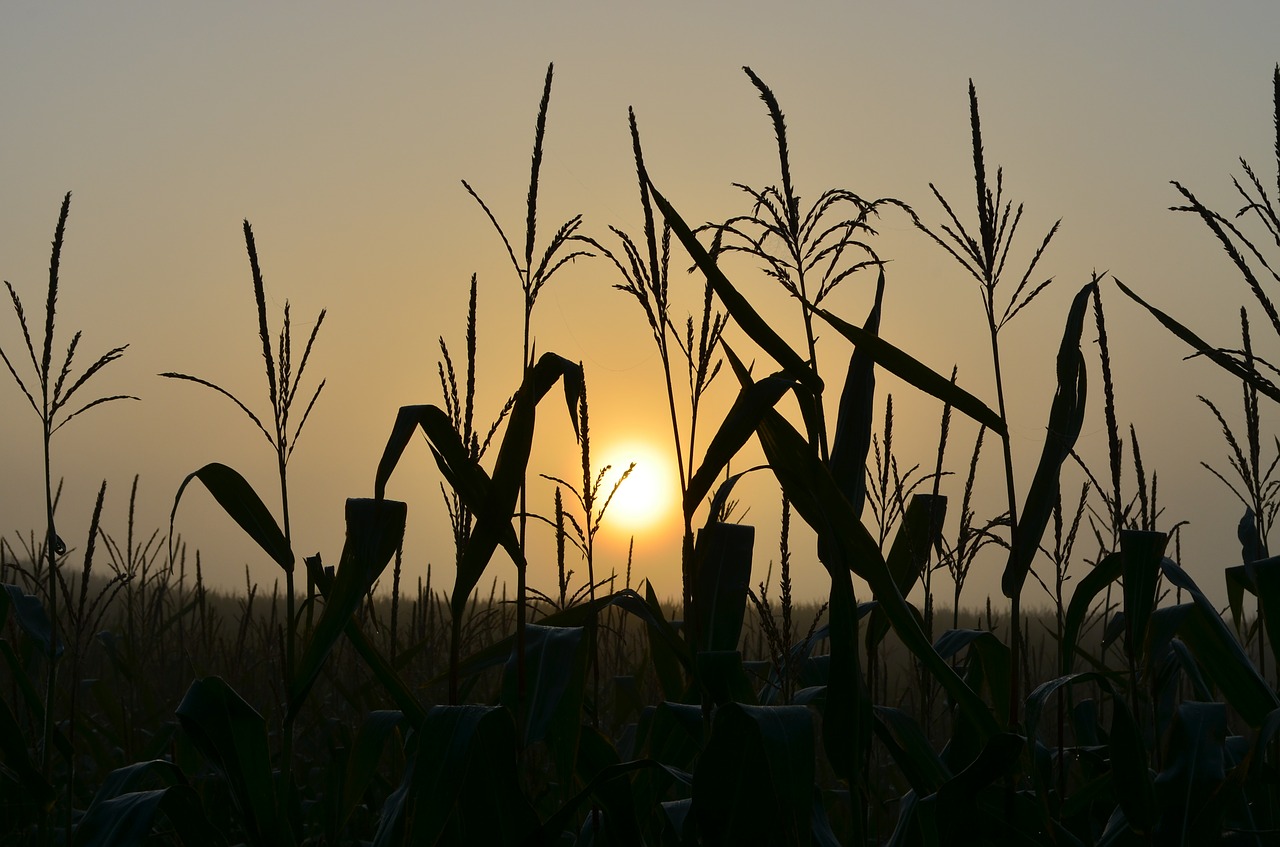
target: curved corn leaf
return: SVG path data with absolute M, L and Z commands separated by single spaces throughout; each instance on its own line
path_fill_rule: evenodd
M 177 766 L 165 760 L 150 760 L 119 768 L 105 777 L 92 802 L 77 824 L 73 839 L 74 847 L 93 847 L 111 845 L 132 845 L 145 842 L 152 834 L 156 820 L 162 814 L 168 818 L 174 834 L 186 845 L 221 845 L 227 842 L 211 825 L 196 795 Z
M 1080 630 L 1084 623 L 1095 600 L 1111 583 L 1120 578 L 1123 572 L 1123 559 L 1121 553 L 1115 552 L 1104 557 L 1079 582 L 1068 605 L 1060 647 L 1060 669 L 1062 677 L 1072 673 Z
M 249 536 L 259 547 L 287 572 L 293 572 L 295 558 L 282 531 L 266 506 L 251 485 L 234 469 L 219 463 L 211 463 L 190 474 L 182 481 L 175 496 L 170 518 L 170 538 L 175 538 L 174 527 L 177 510 L 184 492 L 193 479 L 201 482 L 224 510 Z
M 512 650 L 503 673 L 502 702 L 517 716 L 522 748 L 546 740 L 558 772 L 566 782 L 575 771 L 590 650 L 586 627 L 556 627 L 528 624 L 525 628 L 525 690 L 523 699 L 518 694 L 518 666 L 516 648 Z
M 1083 424 L 1086 401 L 1086 372 L 1080 346 L 1086 309 L 1097 287 L 1096 278 L 1078 292 L 1071 305 L 1057 358 L 1057 389 L 1051 407 L 1043 451 L 1020 515 L 1002 580 L 1002 592 L 1011 599 L 1019 596 L 1054 506 L 1058 499 L 1061 465 L 1070 454 Z
M 1178 704 L 1167 734 L 1164 768 L 1155 780 L 1155 788 L 1160 801 L 1161 815 L 1156 835 L 1156 842 L 1170 844 L 1207 844 L 1219 841 L 1223 831 L 1224 784 L 1226 777 L 1227 710 L 1225 704 L 1213 702 L 1184 702 Z
M 1258 727 L 1280 703 L 1275 692 L 1258 673 L 1238 642 L 1230 633 L 1213 605 L 1186 572 L 1170 559 L 1164 558 L 1161 565 L 1165 579 L 1176 588 L 1180 588 L 1191 596 L 1196 612 L 1188 615 L 1178 630 L 1179 637 L 1190 649 L 1204 670 L 1218 687 L 1227 701 L 1251 727 Z
M 662 654 L 675 661 L 688 672 L 692 672 L 693 660 L 686 645 L 670 622 L 665 619 L 651 586 L 647 586 L 648 601 L 632 589 L 625 589 L 592 601 L 581 603 L 539 618 L 538 625 L 555 628 L 582 627 L 595 620 L 603 610 L 615 606 L 646 623 L 650 631 L 651 647 L 655 654 Z M 466 657 L 459 666 L 460 677 L 473 676 L 485 670 L 503 665 L 512 654 L 516 640 L 513 634 Z M 443 674 L 430 680 L 429 684 L 438 683 L 445 678 Z M 660 665 L 661 661 L 655 658 L 654 663 Z
M 1027 697 L 1025 705 L 1025 736 L 1029 745 L 1036 742 L 1038 723 L 1048 697 L 1065 686 L 1093 682 L 1112 697 L 1112 723 L 1109 744 L 1109 759 L 1113 785 L 1120 808 L 1129 825 L 1140 834 L 1152 832 L 1158 818 L 1158 810 L 1142 733 L 1128 705 L 1105 675 L 1093 671 L 1066 675 L 1042 683 Z M 1045 798 L 1050 788 L 1044 784 L 1041 769 L 1034 769 L 1037 792 Z
M 198 750 L 226 779 L 234 802 L 240 813 L 243 828 L 250 844 L 265 847 L 294 844 L 293 834 L 284 815 L 278 810 L 265 724 L 261 716 L 220 678 L 211 676 L 194 681 L 176 710 L 181 725 Z
M 693 810 L 704 845 L 774 844 L 803 845 L 811 844 L 812 795 L 815 775 L 812 719 L 808 708 L 801 706 L 760 707 L 728 703 L 714 710 L 710 736 L 693 772 Z
M 934 793 L 952 777 L 951 772 L 933 749 L 933 745 L 915 720 L 902 710 L 892 707 L 876 705 L 873 709 L 875 734 L 884 745 L 917 796 L 927 796 Z
M 742 386 L 738 395 L 709 444 L 701 464 L 692 476 L 684 498 L 684 511 L 686 516 L 691 517 L 706 497 L 722 471 L 754 433 L 761 416 L 765 411 L 772 409 L 795 383 L 779 373 Z
M 1226 569 L 1226 579 L 1229 591 L 1234 584 L 1241 595 L 1232 601 L 1232 611 L 1238 631 L 1241 623 L 1243 591 L 1248 591 L 1260 600 L 1263 627 L 1270 644 L 1273 656 L 1280 656 L 1280 557 L 1271 557 Z
M 718 522 L 710 524 L 698 532 L 694 553 L 695 569 L 693 589 L 694 595 L 693 609 L 696 616 L 696 630 L 700 651 L 735 651 L 739 646 L 751 573 L 755 529 L 751 526 Z
M 974 810 L 980 793 L 998 780 L 1008 775 L 1015 765 L 1024 747 L 1024 738 L 1011 733 L 998 733 L 990 738 L 973 761 L 938 788 L 935 800 L 938 820 L 942 827 L 951 828 Z
M 1260 375 L 1256 370 L 1247 368 L 1219 348 L 1210 345 L 1201 339 L 1192 331 L 1162 311 L 1152 306 L 1123 284 L 1119 279 L 1115 279 L 1117 286 L 1128 296 L 1146 309 L 1167 329 L 1195 350 L 1197 354 L 1204 356 L 1217 365 L 1275 401 L 1280 402 L 1280 388 Z
M 861 518 L 866 494 L 866 464 L 871 442 L 875 380 L 874 368 L 875 360 L 867 346 L 856 344 L 851 354 L 839 403 L 836 427 L 831 447 L 830 464 L 832 475 L 852 506 L 856 517 Z M 879 269 L 874 303 L 863 326 L 863 333 L 878 337 L 885 282 L 884 270 L 882 265 Z
M 946 496 L 914 493 L 907 505 L 885 561 L 889 573 L 904 598 L 910 593 L 928 565 L 931 552 L 940 537 L 946 513 Z M 869 653 L 875 649 L 888 631 L 889 625 L 884 613 L 877 607 L 873 611 L 867 634 L 867 649 Z
M 824 309 L 816 308 L 812 310 L 853 343 L 877 364 L 917 388 L 960 411 L 1003 437 L 1007 432 L 1004 421 L 983 402 L 951 381 L 877 335 L 847 322 Z
M 388 740 L 403 728 L 406 722 L 404 713 L 392 710 L 373 710 L 366 715 L 358 731 L 347 758 L 337 819 L 339 828 L 345 827 L 352 814 L 361 802 L 376 773 Z
M 1001 723 L 1007 723 L 1009 719 L 1008 710 L 1009 694 L 1011 686 L 1011 657 L 1009 647 L 990 630 L 947 630 L 935 641 L 934 648 L 942 659 L 950 661 L 962 651 L 967 649 L 971 652 L 965 681 L 976 690 L 979 682 L 985 680 L 991 695 L 993 706 Z
M 955 672 L 932 648 L 893 579 L 875 542 L 864 527 L 853 517 L 851 505 L 840 491 L 830 473 L 791 424 L 775 411 L 765 416 L 758 431 L 760 442 L 779 482 L 796 510 L 838 556 L 834 561 L 823 561 L 833 578 L 832 608 L 833 656 L 836 648 L 835 627 L 837 616 L 837 582 L 847 581 L 849 569 L 866 581 L 902 642 L 927 668 L 987 737 L 999 731 L 991 712 Z M 851 583 L 847 591 L 841 585 L 838 594 L 847 596 L 847 608 L 841 607 L 840 615 L 856 616 Z
M 365 662 L 373 676 L 381 683 L 411 725 L 416 726 L 426 717 L 424 708 L 391 663 L 373 646 L 353 618 L 349 618 L 344 628 L 348 641 Z M 321 595 L 327 597 L 332 590 L 334 581 L 331 568 L 324 567 L 318 555 L 304 559 L 310 576 Z
M 355 612 L 403 541 L 408 506 L 401 501 L 351 498 L 346 502 L 346 539 L 334 582 L 327 594 L 324 610 L 290 684 L 290 716 L 296 715 L 330 651 L 350 622 Z
M 538 830 L 538 818 L 518 785 L 516 727 L 511 715 L 504 707 L 466 706 L 434 706 L 415 734 L 414 745 L 400 787 L 387 799 L 373 844 L 377 847 L 386 845 L 454 843 L 495 845 L 521 845 Z
M 718 267 L 715 261 L 698 241 L 693 232 L 672 206 L 650 181 L 649 187 L 653 197 L 668 224 L 704 275 L 737 325 L 759 346 L 779 364 L 787 374 L 805 386 L 815 395 L 821 395 L 823 384 L 821 378 L 773 329 L 765 319 L 758 314 L 748 301 L 732 284 Z
M 43 654 L 48 655 L 53 647 L 55 657 L 61 657 L 65 649 L 59 638 L 55 648 L 54 642 L 56 637 L 53 626 L 39 598 L 26 592 L 19 586 L 11 584 L 2 584 L 0 594 L 0 626 L 3 626 L 11 611 L 23 633 L 40 647 Z
M 185 845 L 196 847 L 216 847 L 227 843 L 209 823 L 196 791 L 184 783 L 165 788 L 125 793 L 100 802 L 95 799 L 94 805 L 84 814 L 75 830 L 74 847 L 128 847 L 149 842 L 157 823 L 157 819 L 162 816 L 168 820 L 171 835 Z
M 1161 561 L 1168 538 L 1167 533 L 1132 530 L 1121 530 L 1121 556 L 1123 564 L 1123 584 L 1125 627 L 1125 650 L 1129 656 L 1136 659 L 1140 658 L 1142 645 L 1146 643 L 1148 624 L 1156 604 Z

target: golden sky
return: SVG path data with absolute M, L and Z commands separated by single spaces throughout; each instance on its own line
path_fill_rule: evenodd
M 307 377 L 329 381 L 290 465 L 297 554 L 339 558 L 344 497 L 370 495 L 374 468 L 399 405 L 439 402 L 437 338 L 461 356 L 468 279 L 479 275 L 480 419 L 487 422 L 517 385 L 520 359 L 520 288 L 499 239 L 460 181 L 468 180 L 515 238 L 522 231 L 534 119 L 547 62 L 555 62 L 540 204 L 540 244 L 561 222 L 581 212 L 586 233 L 607 241 L 609 224 L 640 232 L 626 113 L 636 108 L 652 179 L 692 222 L 716 221 L 748 210 L 732 182 L 762 187 L 778 181 L 775 143 L 764 107 L 740 67 L 750 65 L 773 89 L 787 114 L 795 180 L 802 197 L 833 187 L 906 201 L 931 223 L 943 220 L 927 185 L 972 208 L 967 81 L 977 84 L 989 165 L 1003 165 L 1008 196 L 1026 204 L 1023 258 L 1058 217 L 1064 225 L 1039 268 L 1058 282 L 1006 331 L 1015 454 L 1025 486 L 1038 456 L 1066 304 L 1094 270 L 1107 271 L 1225 345 L 1236 337 L 1237 308 L 1248 296 L 1206 230 L 1172 211 L 1175 177 L 1225 212 L 1239 205 L 1229 181 L 1242 154 L 1274 183 L 1271 83 L 1280 8 L 1271 3 L 753 3 L 188 4 L 8 3 L 0 14 L 0 270 L 40 321 L 53 227 L 63 192 L 74 191 L 63 261 L 57 345 L 83 329 L 83 355 L 130 343 L 126 356 L 99 376 L 99 390 L 143 397 L 94 410 L 55 437 L 54 474 L 66 478 L 58 528 L 68 544 L 83 549 L 94 492 L 108 480 L 107 531 L 123 537 L 130 480 L 141 473 L 137 533 L 165 532 L 175 490 L 184 475 L 213 460 L 240 469 L 272 505 L 279 501 L 268 444 L 224 397 L 155 375 L 177 370 L 217 381 L 265 415 L 266 397 L 241 220 L 253 223 L 275 326 L 288 299 L 297 332 L 328 308 Z M 1107 283 L 1121 419 L 1137 426 L 1148 470 L 1157 468 L 1168 525 L 1187 518 L 1184 565 L 1220 598 L 1219 569 L 1235 562 L 1238 506 L 1198 462 L 1226 466 L 1226 449 L 1196 393 L 1207 394 L 1238 421 L 1238 388 L 1205 363 L 1180 361 L 1185 350 Z M 563 271 L 541 296 L 532 322 L 538 348 L 585 364 L 599 459 L 610 444 L 669 457 L 670 433 L 660 372 L 646 325 L 607 262 L 584 260 Z M 944 374 L 957 363 L 965 387 L 994 403 L 980 302 L 972 282 L 901 215 L 884 215 L 875 249 L 890 261 L 883 334 Z M 12 541 L 42 525 L 38 423 L 16 387 L 0 380 L 0 527 Z M 411 506 L 405 573 L 452 579 L 438 472 L 421 444 L 410 448 L 388 492 Z M 178 513 L 178 529 L 218 586 L 277 575 L 202 492 L 191 492 Z M 933 465 L 939 405 L 883 378 L 879 390 L 895 393 L 895 449 L 902 467 Z M 553 487 L 540 473 L 578 479 L 566 415 L 546 404 L 531 465 L 530 508 L 549 514 Z M 661 596 L 678 596 L 678 548 L 673 531 L 637 535 L 634 573 L 652 578 Z M 757 532 L 757 581 L 777 554 L 777 488 L 759 473 L 741 489 Z M 800 313 L 745 263 L 733 277 L 794 342 Z M 860 324 L 870 303 L 870 277 L 841 287 L 831 308 Z M 808 537 L 797 537 L 797 585 L 812 597 L 826 585 Z M 1105 430 L 1095 401 L 1079 445 L 1088 460 L 1105 463 Z M 532 583 L 552 589 L 548 533 L 534 529 Z M 606 531 L 597 568 L 624 570 L 627 533 Z M 968 595 L 973 603 L 998 592 L 999 558 L 980 564 Z M 734 394 L 724 373 L 701 426 L 704 445 Z M 829 331 L 820 349 L 837 386 L 849 349 Z M 957 422 L 949 466 L 962 476 L 973 429 Z M 696 308 L 701 282 L 680 273 L 677 313 Z M 18 324 L 0 315 L 0 346 L 20 350 Z M 994 448 L 985 474 L 999 491 Z M 1063 490 L 1078 491 L 1079 473 L 1070 469 Z M 492 574 L 510 575 L 510 563 L 497 557 Z M 759 460 L 753 444 L 735 467 Z

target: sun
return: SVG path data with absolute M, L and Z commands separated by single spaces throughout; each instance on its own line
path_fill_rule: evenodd
M 602 460 L 598 466 L 610 465 L 600 496 L 607 496 L 623 472 L 634 463 L 634 469 L 618 487 L 603 518 L 603 530 L 630 535 L 646 534 L 658 529 L 674 516 L 679 495 L 678 482 L 670 461 L 662 450 L 641 440 L 627 440 L 612 444 L 600 454 Z

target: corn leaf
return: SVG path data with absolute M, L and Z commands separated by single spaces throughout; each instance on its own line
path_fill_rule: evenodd
M 1226 786 L 1226 768 L 1227 710 L 1224 703 L 1183 701 L 1177 705 L 1167 736 L 1164 768 L 1154 782 L 1160 802 L 1161 815 L 1156 837 L 1159 843 L 1204 844 L 1219 841 L 1223 830 L 1224 795 L 1232 789 Z M 1246 797 L 1237 795 L 1239 800 L 1247 802 Z
M 261 716 L 219 677 L 211 676 L 194 681 L 175 711 L 184 731 L 207 761 L 225 777 L 250 845 L 265 847 L 294 844 L 293 834 L 286 819 L 278 810 L 265 724 Z
M 346 539 L 334 582 L 327 595 L 324 610 L 290 684 L 290 715 L 296 715 L 330 651 L 350 623 L 353 615 L 401 544 L 404 536 L 407 507 L 402 501 L 350 498 L 346 504 Z
M 1086 402 L 1086 373 L 1080 345 L 1086 308 L 1097 286 L 1096 280 L 1083 287 L 1072 301 L 1057 358 L 1057 389 L 1052 404 L 1042 454 L 1021 512 L 1002 579 L 1002 592 L 1011 599 L 1019 596 L 1058 497 L 1061 465 L 1070 454 L 1082 427 Z
M 177 510 L 184 492 L 192 480 L 200 481 L 223 509 L 271 559 L 287 572 L 293 572 L 294 556 L 278 524 L 252 486 L 234 469 L 219 463 L 211 463 L 190 474 L 182 481 L 175 496 L 170 518 L 170 538 L 175 537 L 174 526 Z
M 388 741 L 403 728 L 406 723 L 404 713 L 393 710 L 373 710 L 364 717 L 348 755 L 344 772 L 337 821 L 340 828 L 345 827 L 352 814 L 363 800 L 365 793 L 372 783 Z
M 209 823 L 197 794 L 189 785 L 181 784 L 165 788 L 125 793 L 94 804 L 84 815 L 76 828 L 73 844 L 77 847 L 128 847 L 149 842 L 160 817 L 167 819 L 171 836 L 192 847 L 216 847 L 227 843 Z
M 124 847 L 145 842 L 152 835 L 158 818 L 162 815 L 168 819 L 173 832 L 186 845 L 224 845 L 226 839 L 210 824 L 198 797 L 175 764 L 162 760 L 149 760 L 125 766 L 108 774 L 75 828 L 73 843 L 76 847 L 107 847 L 114 844 Z M 147 788 L 150 784 L 164 787 Z
M 1118 551 L 1107 555 L 1100 561 L 1080 580 L 1070 600 L 1064 622 L 1064 628 L 1060 648 L 1060 669 L 1062 677 L 1072 673 L 1080 631 L 1096 599 L 1111 583 L 1120 578 L 1123 572 L 1123 557 Z
M 867 345 L 856 345 L 851 353 L 838 409 L 837 421 L 830 454 L 830 465 L 833 477 L 850 502 L 856 517 L 861 518 L 866 492 L 866 464 L 871 442 L 875 381 L 874 367 L 875 361 Z M 878 337 L 885 279 L 882 266 L 878 277 L 874 304 L 862 328 L 867 335 Z
M 497 847 L 523 844 L 538 828 L 537 816 L 518 786 L 516 765 L 517 761 L 516 725 L 505 707 L 465 706 L 433 706 L 416 734 L 416 741 L 400 786 L 385 803 L 374 846 L 451 843 L 493 845 Z
M 528 624 L 525 629 L 525 693 L 523 699 L 518 694 L 518 663 L 514 646 L 504 670 L 502 688 L 502 702 L 517 716 L 522 748 L 538 742 L 547 742 L 559 774 L 567 781 L 575 771 L 587 676 L 587 659 L 591 652 L 586 627 L 558 627 Z
M 48 655 L 56 637 L 53 626 L 43 605 L 37 597 L 27 593 L 19 586 L 11 584 L 4 584 L 0 593 L 0 626 L 2 626 L 11 612 L 23 633 L 40 647 L 43 654 Z M 53 655 L 60 657 L 65 650 L 60 638 Z
M 852 508 L 825 467 L 792 426 L 775 411 L 765 415 L 758 433 L 762 447 L 783 489 L 797 511 L 841 556 L 834 562 L 824 562 L 833 577 L 833 586 L 848 579 L 848 569 L 866 581 L 904 645 L 925 664 L 941 685 L 987 736 L 999 730 L 989 710 L 932 648 L 893 579 L 877 546 L 865 528 L 852 516 Z M 830 614 L 833 635 L 832 648 L 834 658 L 836 647 L 835 628 L 838 614 L 853 619 L 857 611 L 849 589 L 833 589 Z M 847 607 L 836 608 L 837 594 L 847 595 Z
M 1232 586 L 1236 586 L 1239 592 L 1248 591 L 1260 600 L 1263 627 L 1270 644 L 1273 656 L 1280 656 L 1280 557 L 1271 557 L 1226 569 L 1226 577 L 1229 593 Z M 1232 612 L 1238 630 L 1241 622 L 1243 597 L 1241 592 L 1232 602 Z
M 1161 564 L 1165 579 L 1176 588 L 1180 588 L 1192 597 L 1195 613 L 1189 614 L 1179 629 L 1179 636 L 1190 649 L 1203 669 L 1218 687 L 1227 701 L 1251 727 L 1258 727 L 1280 703 L 1274 691 L 1258 673 L 1240 645 L 1228 630 L 1214 606 L 1185 571 L 1166 557 Z
M 888 751 L 912 789 L 919 796 L 927 796 L 936 792 L 953 775 L 934 751 L 932 744 L 917 722 L 901 709 L 876 704 L 873 708 L 875 734 Z
M 812 794 L 815 774 L 812 719 L 808 708 L 800 706 L 759 707 L 729 703 L 714 710 L 710 736 L 693 773 L 693 810 L 704 845 L 774 844 L 808 845 L 811 841 Z
M 824 309 L 816 308 L 812 311 L 821 317 L 861 350 L 877 364 L 922 391 L 950 405 L 1003 437 L 1007 431 L 1001 418 L 983 402 L 951 381 L 877 335 L 847 322 Z
M 1141 647 L 1146 641 L 1149 621 L 1156 604 L 1160 566 L 1168 536 L 1164 533 L 1133 530 L 1122 530 L 1121 535 L 1121 556 L 1123 564 L 1123 585 L 1125 624 L 1125 651 L 1133 659 L 1141 658 Z
M 731 283 L 674 208 L 650 181 L 649 186 L 655 202 L 669 225 L 739 327 L 759 346 L 775 360 L 789 376 L 806 386 L 813 395 L 820 395 L 824 387 L 821 378 L 772 328 L 768 322 L 756 312 L 749 302 Z
M 692 476 L 684 498 L 685 515 L 691 517 L 707 496 L 720 474 L 753 434 L 763 413 L 773 408 L 794 383 L 781 374 L 775 374 L 742 386 L 738 395 L 708 446 L 702 462 Z
M 1197 354 L 1204 356 L 1217 365 L 1273 400 L 1280 402 L 1280 388 L 1262 376 L 1255 370 L 1246 367 L 1220 349 L 1210 345 L 1175 319 L 1145 301 L 1116 278 L 1116 284 L 1126 295 L 1145 308 L 1167 329 L 1195 350 Z
M 694 611 L 697 618 L 696 627 L 700 651 L 733 651 L 738 650 L 751 574 L 754 537 L 754 526 L 715 522 L 699 531 L 695 545 Z
M 891 577 L 904 597 L 910 593 L 928 565 L 931 552 L 940 537 L 946 513 L 946 496 L 914 493 L 908 503 L 885 561 Z M 888 619 L 878 606 L 873 611 L 868 627 L 866 642 L 868 655 L 877 647 L 889 628 Z

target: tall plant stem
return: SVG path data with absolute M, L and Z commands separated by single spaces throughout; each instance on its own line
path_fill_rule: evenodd
M 296 620 L 294 575 L 292 569 L 286 569 L 286 603 L 284 677 L 285 691 L 291 690 L 294 678 L 296 654 L 296 637 L 295 626 Z M 294 715 L 293 703 L 289 703 L 282 727 L 281 772 L 286 775 L 287 784 L 291 784 Z M 281 493 L 283 531 L 287 548 L 293 550 L 292 545 L 286 463 L 287 455 L 283 449 L 278 452 L 278 465 Z
M 54 726 L 53 715 L 56 686 L 57 634 L 58 611 L 57 607 L 58 589 L 56 549 L 58 545 L 54 519 L 54 510 L 51 468 L 51 435 L 50 420 L 46 417 L 43 426 L 43 459 L 47 529 L 45 551 L 47 562 L 47 599 L 50 620 L 53 624 L 48 650 L 48 665 L 43 727 L 42 773 L 47 781 L 50 776 Z M 48 393 L 47 380 L 44 380 L 44 408 L 48 409 Z
M 1004 463 L 1009 515 L 1009 546 L 1016 550 L 1016 541 L 1018 518 L 1015 480 L 998 338 L 999 327 L 995 319 L 992 300 L 993 294 L 988 294 L 987 309 L 999 416 L 1005 425 L 1005 432 L 1001 440 Z M 1019 720 L 1019 711 L 1021 680 L 1021 647 L 1020 590 L 1011 599 L 1011 638 L 1010 651 L 1011 665 L 1009 714 L 1011 724 L 1016 726 Z

